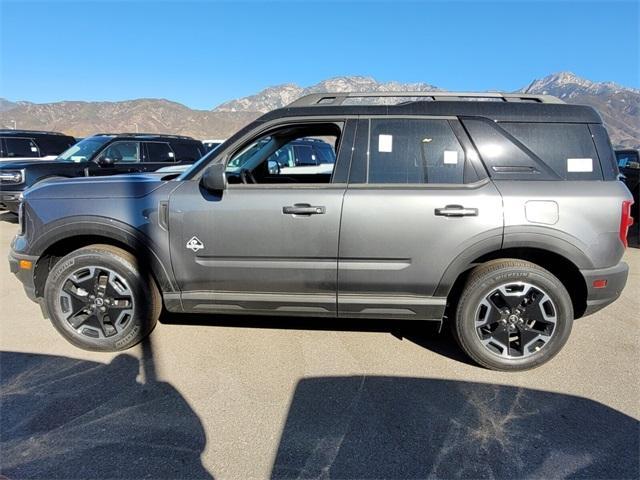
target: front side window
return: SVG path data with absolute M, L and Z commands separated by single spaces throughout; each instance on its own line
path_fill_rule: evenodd
M 236 152 L 227 163 L 229 183 L 269 183 L 273 184 L 292 183 L 330 183 L 337 155 L 336 147 L 342 132 L 338 124 L 306 124 L 308 125 L 290 126 L 255 139 Z M 318 153 L 322 150 L 322 156 Z
M 26 138 L 20 138 L 8 137 L 5 138 L 6 152 L 6 157 L 39 157 L 40 155 L 38 147 L 33 140 Z
M 367 183 L 425 184 L 429 183 L 440 184 L 464 184 L 465 153 L 450 126 L 447 120 L 385 118 L 370 120 L 368 171 Z
M 140 146 L 139 142 L 131 141 L 118 141 L 110 145 L 102 152 L 101 157 L 109 158 L 113 160 L 114 163 L 131 163 L 140 162 Z

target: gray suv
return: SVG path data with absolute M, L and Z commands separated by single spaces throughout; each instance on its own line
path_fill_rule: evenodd
M 180 176 L 148 174 L 52 182 L 26 192 L 20 216 L 20 231 L 11 245 L 10 264 L 30 298 L 40 303 L 44 314 L 67 340 L 84 349 L 110 351 L 129 348 L 150 334 L 163 307 L 170 312 L 315 316 L 336 318 L 407 319 L 450 324 L 462 349 L 477 363 L 496 370 L 524 370 L 549 361 L 567 341 L 574 320 L 597 311 L 617 299 L 626 282 L 629 267 L 622 261 L 633 198 L 620 180 L 613 150 L 599 115 L 590 107 L 565 104 L 554 97 L 519 94 L 420 93 L 314 94 L 265 115 L 243 129 Z M 327 169 L 272 168 L 286 146 L 302 139 L 322 142 L 334 150 Z

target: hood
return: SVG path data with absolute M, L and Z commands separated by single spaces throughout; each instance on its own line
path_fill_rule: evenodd
M 67 198 L 79 201 L 87 199 L 139 198 L 145 196 L 166 183 L 162 176 L 150 174 L 130 174 L 101 177 L 87 177 L 53 180 L 26 191 L 24 195 L 24 200 L 45 199 L 62 199 Z
M 24 159 L 2 159 L 0 162 L 0 170 L 12 170 L 25 168 L 34 165 L 47 165 L 61 163 L 53 159 L 47 159 L 44 157 L 40 158 Z

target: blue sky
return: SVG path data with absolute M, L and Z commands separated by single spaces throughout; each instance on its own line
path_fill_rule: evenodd
M 453 90 L 513 90 L 549 73 L 568 70 L 590 79 L 615 81 L 627 86 L 639 87 L 640 1 L 475 2 L 303 2 L 126 1 L 45 2 L 0 0 L 0 97 L 39 102 L 66 100 L 119 100 L 144 97 L 165 98 L 206 110 L 228 99 L 251 94 L 270 85 L 293 82 L 306 87 L 328 77 L 344 75 L 367 75 L 382 81 L 425 82 Z

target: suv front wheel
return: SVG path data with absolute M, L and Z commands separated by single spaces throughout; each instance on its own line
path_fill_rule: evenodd
M 476 362 L 490 369 L 507 371 L 525 370 L 537 367 L 554 357 L 566 343 L 571 331 L 573 319 L 573 308 L 570 296 L 563 284 L 548 271 L 533 263 L 516 259 L 502 259 L 488 262 L 473 270 L 468 279 L 457 306 L 454 327 L 455 336 L 462 349 Z
M 72 252 L 57 262 L 47 278 L 44 295 L 49 315 L 54 326 L 69 342 L 81 348 L 96 351 L 116 351 L 126 349 L 138 343 L 152 331 L 160 314 L 162 302 L 158 289 L 149 273 L 141 272 L 135 257 L 125 250 L 109 245 L 91 245 Z

